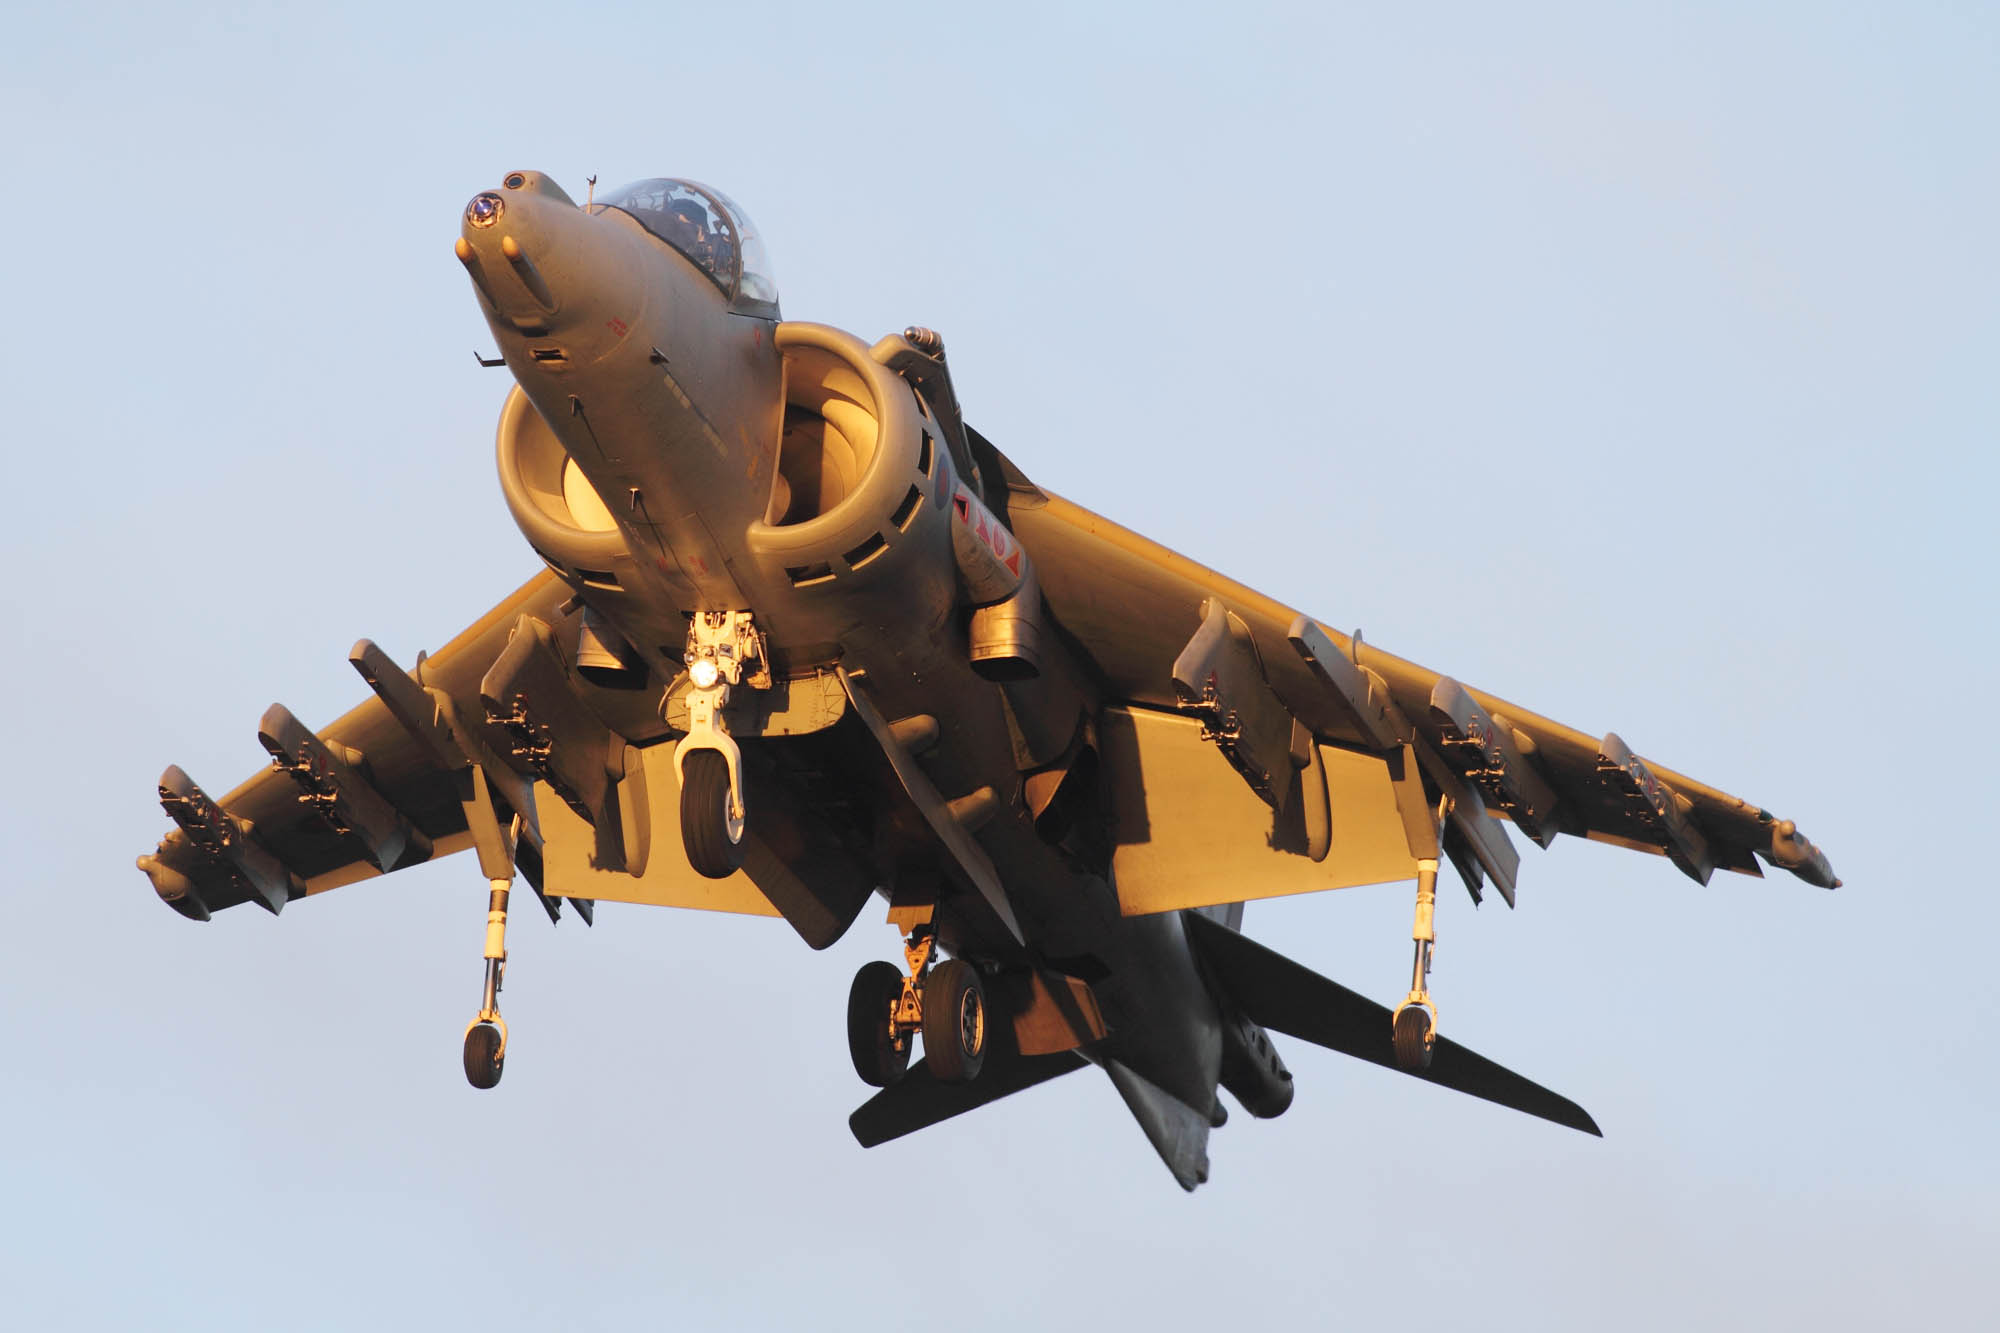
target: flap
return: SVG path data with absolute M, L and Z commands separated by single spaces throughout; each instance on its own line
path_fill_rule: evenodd
M 1286 848 L 1285 823 L 1217 754 L 1195 719 L 1141 708 L 1108 707 L 1099 720 L 1099 749 L 1113 810 L 1113 880 L 1123 915 L 1134 915 L 1414 878 L 1416 872 L 1387 759 L 1323 746 L 1316 747 L 1332 817 L 1327 849 L 1322 861 Z

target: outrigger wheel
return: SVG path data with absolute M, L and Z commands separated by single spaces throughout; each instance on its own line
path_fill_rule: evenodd
M 903 991 L 904 974 L 890 962 L 878 960 L 864 965 L 854 977 L 848 1001 L 847 1026 L 851 1057 L 858 1076 L 872 1087 L 888 1087 L 901 1079 L 906 1071 L 913 1043 L 909 1035 L 898 1035 L 894 1029 L 894 1014 Z
M 934 1077 L 945 1082 L 967 1082 L 979 1075 L 987 1047 L 986 1003 L 978 971 L 964 959 L 952 959 L 933 967 L 923 985 L 923 1033 L 928 1067 Z
M 501 1029 L 490 1022 L 476 1020 L 467 1029 L 464 1040 L 463 1059 L 465 1073 L 469 1083 L 476 1089 L 486 1090 L 495 1087 L 501 1079 L 504 1065 L 505 1036 Z
M 684 847 L 691 867 L 705 877 L 719 879 L 728 877 L 742 865 L 745 819 L 733 807 L 728 761 L 722 753 L 713 749 L 696 749 L 686 754 L 683 762 L 680 815 Z
M 1397 1065 L 1406 1071 L 1417 1072 L 1429 1067 L 1432 1053 L 1433 1023 L 1431 1011 L 1421 1003 L 1405 1002 L 1393 1015 L 1393 1046 Z

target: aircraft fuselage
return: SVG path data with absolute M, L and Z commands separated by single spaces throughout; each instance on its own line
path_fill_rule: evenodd
M 678 676 L 693 617 L 706 612 L 752 612 L 780 681 L 838 668 L 860 683 L 885 718 L 937 720 L 922 768 L 947 800 L 990 792 L 975 831 L 1019 922 L 1019 936 L 908 817 L 885 767 L 850 774 L 881 813 L 870 866 L 892 895 L 903 882 L 935 881 L 937 937 L 951 953 L 992 967 L 1052 969 L 1089 976 L 1111 1035 L 1084 1053 L 1121 1063 L 1200 1112 L 1214 1107 L 1225 1023 L 1199 972 L 1178 913 L 1124 918 L 1086 828 L 1051 837 L 1026 775 L 1042 773 L 1052 786 L 1090 745 L 1097 692 L 1057 635 L 1044 638 L 1037 672 L 1000 683 L 975 668 L 967 626 L 973 609 L 952 543 L 979 534 L 1005 560 L 1008 536 L 979 531 L 977 465 L 939 424 L 940 406 L 916 392 L 858 340 L 818 326 L 779 324 L 775 309 L 750 308 L 699 262 L 648 229 L 673 225 L 609 206 L 587 212 L 539 174 L 518 172 L 467 210 L 458 250 L 527 407 L 511 403 L 501 429 L 502 472 L 510 504 L 531 544 L 628 647 L 635 666 L 664 686 Z M 975 497 L 955 535 L 951 508 L 963 490 Z M 719 226 L 704 244 L 743 244 Z

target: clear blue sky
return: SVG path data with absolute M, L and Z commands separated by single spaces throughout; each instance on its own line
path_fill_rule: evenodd
M 2000 1213 L 1991 861 L 2000 176 L 1995 12 L 1982 6 L 1679 6 L 1648 18 L 1597 6 L 1053 7 L 647 5 L 580 16 L 547 6 L 79 6 L 21 10 L 2 49 L 8 514 L 0 961 L 0 1291 L 18 1328 L 1071 1327 L 1099 1317 L 1165 1325 L 1546 1328 L 1994 1326 Z M 581 182 L 685 174 L 728 190 L 765 229 L 788 314 L 876 335 L 917 321 L 944 331 L 968 414 L 1038 481 L 1367 638 L 1792 816 L 1833 856 L 1844 890 L 1722 875 L 1701 889 L 1660 861 L 1568 841 L 1527 859 L 1519 911 L 1444 897 L 1436 981 L 1447 1032 L 1587 1105 L 1607 1131 L 1600 1143 L 1287 1042 L 1301 1092 L 1287 1117 L 1218 1131 L 1209 1186 L 1183 1198 L 1101 1077 L 1083 1074 L 872 1153 L 853 1146 L 841 1011 L 851 971 L 895 944 L 872 919 L 820 956 L 775 923 L 607 906 L 595 932 L 520 918 L 506 1003 L 515 1041 L 497 1093 L 466 1088 L 456 1047 L 477 1000 L 484 888 L 462 859 L 294 906 L 191 925 L 160 906 L 130 862 L 166 829 L 150 788 L 169 760 L 220 791 L 262 762 L 254 723 L 273 698 L 320 724 L 358 697 L 344 649 L 365 633 L 408 662 L 536 568 L 499 500 L 490 437 L 505 384 L 450 246 L 464 200 L 516 167 Z M 1250 932 L 1384 1001 L 1405 982 L 1409 895 L 1394 887 L 1251 907 Z

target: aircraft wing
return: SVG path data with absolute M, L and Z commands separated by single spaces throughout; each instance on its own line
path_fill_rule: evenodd
M 1699 780 L 1641 759 L 1615 734 L 1597 738 L 1360 642 L 1028 482 L 1002 458 L 1013 530 L 1036 564 L 1049 610 L 1104 682 L 1109 697 L 1133 706 L 1107 714 L 1105 763 L 1128 790 L 1112 797 L 1130 807 L 1116 840 L 1144 874 L 1121 873 L 1120 896 L 1127 914 L 1414 876 L 1426 824 L 1423 804 L 1449 806 L 1441 847 L 1475 892 L 1488 880 L 1512 903 L 1517 853 L 1494 816 L 1503 816 L 1544 847 L 1560 832 L 1665 855 L 1701 883 L 1717 868 L 1761 876 L 1760 858 L 1822 888 L 1839 884 L 1824 855 L 1790 822 Z M 1241 858 L 1262 851 L 1273 887 L 1251 889 L 1259 872 Z M 1231 822 L 1259 834 L 1253 847 L 1227 831 Z M 1328 826 L 1320 786 L 1334 795 Z
M 178 827 L 138 863 L 165 902 L 193 920 L 248 901 L 277 913 L 287 902 L 477 845 L 488 878 L 521 871 L 554 917 L 564 896 L 588 919 L 593 901 L 603 897 L 776 916 L 778 912 L 743 874 L 715 882 L 679 872 L 680 858 L 661 856 L 641 875 L 649 805 L 670 805 L 676 788 L 670 775 L 649 804 L 645 774 L 670 763 L 670 746 L 627 748 L 600 716 L 606 702 L 631 692 L 592 690 L 563 668 L 550 631 L 575 613 L 568 587 L 546 571 L 529 580 L 438 651 L 407 672 L 367 639 L 356 644 L 350 659 L 374 694 L 330 724 L 313 732 L 279 704 L 266 711 L 257 732 L 273 762 L 216 800 L 175 765 L 162 774 L 159 797 Z

